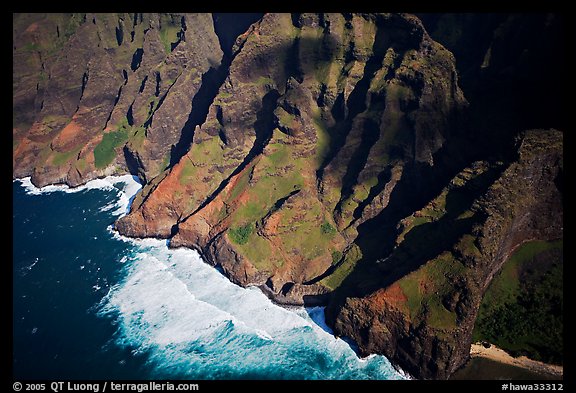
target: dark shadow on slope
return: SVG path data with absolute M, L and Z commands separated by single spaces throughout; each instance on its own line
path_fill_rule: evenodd
M 221 64 L 218 69 L 211 69 L 203 75 L 201 87 L 193 99 L 192 109 L 188 119 L 184 126 L 177 144 L 172 147 L 170 161 L 168 169 L 174 166 L 188 152 L 193 141 L 195 128 L 205 122 L 211 105 L 218 94 L 220 88 L 228 76 L 230 65 L 237 53 L 230 58 L 225 54 Z M 276 125 L 274 111 L 277 106 L 277 100 L 281 95 L 275 90 L 270 90 L 262 99 L 261 108 L 257 114 L 257 119 L 253 125 L 256 135 L 254 145 L 241 164 L 230 174 L 193 214 L 208 204 L 218 193 L 222 191 L 232 177 L 243 170 L 257 155 L 261 153 L 268 142 Z M 311 46 L 316 45 L 328 45 L 332 48 L 338 44 L 330 37 L 321 40 L 311 39 L 296 40 L 287 45 L 279 45 L 275 47 L 269 57 L 273 59 L 287 54 L 285 67 L 287 71 L 286 78 L 293 77 L 298 80 L 302 80 L 303 74 L 314 70 L 301 69 L 293 57 L 298 53 L 299 43 L 303 40 L 305 45 Z M 137 162 L 133 157 L 129 157 L 132 164 L 131 174 L 138 169 Z M 221 133 L 220 137 L 227 144 L 226 134 Z M 152 115 L 145 125 L 149 125 L 153 117 Z M 159 101 L 159 107 L 167 93 Z M 254 59 L 248 59 L 249 63 L 257 61 Z M 181 218 L 180 222 L 190 216 L 190 215 Z
M 360 143 L 356 150 L 353 154 L 348 163 L 346 171 L 342 179 L 342 185 L 341 197 L 335 208 L 336 212 L 340 212 L 342 207 L 342 203 L 348 199 L 352 195 L 354 187 L 357 183 L 360 172 L 365 168 L 371 148 L 379 140 L 380 134 L 380 127 L 376 122 L 370 119 L 365 119 L 363 122 L 363 130 L 361 136 Z
M 257 155 L 261 154 L 264 148 L 268 143 L 275 127 L 275 117 L 273 112 L 277 105 L 277 101 L 280 96 L 277 90 L 270 90 L 262 99 L 261 109 L 257 113 L 257 119 L 253 126 L 256 133 L 256 138 L 251 149 L 244 159 L 227 178 L 222 181 L 215 191 L 211 193 L 199 207 L 193 212 L 185 217 L 182 217 L 180 221 L 183 221 L 197 212 L 201 210 L 207 205 L 224 189 L 231 179 L 243 170 Z
M 264 14 L 262 13 L 213 13 L 212 15 L 215 33 L 218 37 L 222 50 L 227 57 L 232 57 L 232 48 L 238 36 L 246 32 L 250 25 L 260 20 Z
M 131 62 L 131 69 L 132 71 L 136 71 L 139 67 L 141 63 L 144 52 L 143 53 L 143 48 L 138 48 L 134 53 Z
M 228 75 L 229 61 L 225 61 L 216 69 L 210 68 L 207 72 L 202 75 L 202 83 L 198 91 L 193 98 L 191 110 L 190 114 L 181 132 L 179 141 L 171 149 L 169 168 L 173 166 L 180 161 L 181 157 L 189 150 L 192 142 L 196 126 L 203 124 L 205 121 L 210 108 L 217 94 L 220 87 Z
M 404 240 L 396 248 L 394 245 L 398 232 L 394 224 L 402 217 L 395 216 L 393 220 L 394 225 L 383 226 L 383 230 L 379 231 L 374 227 L 374 222 L 385 225 L 382 217 L 390 219 L 393 213 L 384 214 L 389 210 L 385 209 L 377 221 L 368 221 L 366 225 L 358 227 L 360 234 L 357 243 L 362 248 L 363 256 L 352 273 L 347 277 L 342 285 L 337 291 L 341 293 L 334 298 L 342 300 L 341 296 L 365 296 L 380 288 L 386 287 L 406 275 L 415 270 L 428 261 L 435 258 L 445 251 L 450 250 L 462 235 L 470 232 L 474 224 L 486 219 L 480 212 L 468 217 L 457 218 L 463 213 L 470 208 L 475 200 L 486 192 L 490 186 L 501 174 L 506 166 L 499 166 L 490 169 L 469 181 L 463 187 L 451 189 L 446 196 L 445 213 L 440 219 L 415 226 L 404 236 Z
M 386 185 L 391 179 L 391 171 L 390 167 L 387 167 L 377 175 L 377 184 L 370 189 L 368 197 L 362 201 L 354 211 L 353 216 L 354 220 L 359 219 L 367 206 L 370 205 L 376 196 L 380 194 L 384 189 Z
M 148 114 L 148 118 L 143 124 L 146 130 L 146 135 L 148 135 L 148 129 L 152 123 L 156 114 L 168 96 L 171 90 L 175 85 L 178 77 L 175 82 L 169 85 L 168 88 L 160 98 L 156 106 L 154 106 L 154 102 L 150 102 L 150 109 Z M 156 76 L 156 88 L 155 95 L 159 94 L 159 84 L 161 80 L 160 75 L 157 71 Z
M 286 57 L 284 66 L 286 74 L 288 80 L 291 76 L 300 83 L 302 83 L 304 76 L 304 74 L 300 66 L 299 57 L 300 43 L 301 37 L 296 37 L 293 42 L 289 49 Z
M 369 93 L 369 89 L 375 74 L 382 66 L 384 55 L 390 47 L 395 47 L 398 59 L 403 59 L 405 51 L 413 45 L 409 42 L 403 43 L 407 46 L 397 47 L 391 37 L 389 26 L 384 23 L 377 23 L 376 35 L 372 48 L 372 54 L 365 63 L 362 78 L 357 82 L 345 103 L 342 93 L 338 96 L 331 110 L 336 124 L 328 130 L 330 137 L 328 153 L 317 171 L 317 178 L 320 183 L 326 167 L 330 164 L 341 165 L 338 163 L 334 163 L 334 159 L 345 144 L 357 117 L 368 109 L 368 102 L 370 106 L 370 117 L 364 119 L 361 123 L 356 123 L 356 127 L 361 127 L 360 143 L 348 160 L 346 156 L 346 169 L 342 181 L 341 197 L 335 208 L 335 212 L 340 212 L 343 204 L 352 194 L 355 186 L 358 182 L 358 177 L 366 165 L 371 149 L 381 136 L 380 120 L 386 108 L 385 102 L 386 94 L 379 94 Z M 363 201 L 362 206 L 354 210 L 354 217 L 358 218 L 370 201 Z M 347 62 L 354 59 L 352 55 L 353 44 L 344 55 Z M 379 184 L 382 189 L 385 185 L 380 182 L 382 174 L 379 174 Z M 393 68 L 397 68 L 401 64 L 397 62 Z M 372 195 L 371 200 L 376 196 Z
M 193 141 L 195 128 L 205 122 L 210 108 L 218 94 L 220 88 L 227 78 L 229 74 L 231 63 L 240 52 L 231 53 L 231 49 L 237 34 L 244 33 L 248 28 L 250 24 L 258 20 L 260 14 L 242 14 L 238 20 L 235 14 L 224 14 L 215 19 L 215 30 L 219 38 L 224 54 L 220 65 L 217 69 L 211 68 L 202 75 L 202 82 L 198 91 L 193 97 L 190 113 L 180 133 L 179 140 L 171 147 L 169 163 L 165 169 L 170 169 L 188 152 Z M 321 45 L 333 48 L 340 44 L 331 35 L 320 39 L 306 38 L 292 41 L 287 44 L 278 44 L 270 49 L 270 53 L 261 59 L 261 54 L 254 54 L 255 58 L 251 58 L 252 52 L 248 52 L 247 58 L 244 63 L 254 64 L 264 67 L 267 60 L 274 61 L 279 58 L 285 58 L 284 66 L 287 72 L 287 80 L 290 75 L 301 82 L 303 75 L 315 71 L 311 69 L 300 69 L 297 59 L 300 43 L 309 46 Z M 150 103 L 151 107 L 148 118 L 144 123 L 145 133 L 147 137 L 147 131 L 154 119 L 154 115 L 161 106 L 172 88 L 179 83 L 178 78 L 160 98 L 157 105 L 153 108 L 154 103 Z M 144 180 L 141 164 L 128 152 L 127 159 L 130 172 Z M 142 92 L 147 81 L 143 81 L 138 91 Z M 226 136 L 223 132 L 220 136 L 227 144 Z M 271 117 L 273 112 L 276 107 L 269 107 Z M 278 87 L 280 90 L 283 83 L 278 83 Z M 247 123 L 241 127 L 248 127 Z M 251 83 L 260 83 L 255 80 Z M 137 62 L 142 60 L 138 58 Z
M 191 111 L 187 120 L 180 134 L 180 139 L 171 149 L 169 168 L 174 166 L 189 149 L 193 140 L 195 128 L 205 122 L 209 109 L 218 93 L 219 89 L 226 79 L 229 73 L 229 69 L 234 56 L 232 53 L 232 47 L 237 37 L 246 31 L 251 24 L 259 20 L 263 14 L 259 13 L 214 13 L 213 18 L 214 28 L 224 54 L 220 64 L 217 69 L 211 68 L 202 75 L 202 82 L 200 88 L 193 98 Z
M 566 86 L 568 43 L 565 18 L 562 14 L 543 13 L 449 13 L 445 14 L 419 14 L 431 36 L 454 53 L 462 89 L 469 103 L 473 133 L 479 136 L 475 144 L 477 150 L 491 151 L 497 159 L 507 160 L 516 135 L 525 129 L 568 129 Z
M 126 163 L 128 171 L 132 176 L 136 176 L 142 184 L 146 184 L 147 182 L 144 169 L 144 165 L 139 156 L 129 149 L 128 145 L 124 145 L 123 150 L 124 159 Z

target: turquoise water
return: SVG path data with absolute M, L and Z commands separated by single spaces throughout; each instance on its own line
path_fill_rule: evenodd
M 128 239 L 113 232 L 113 222 L 126 211 L 130 199 L 139 187 L 130 176 L 97 180 L 77 189 L 53 186 L 38 190 L 26 179 L 13 181 L 13 344 L 14 378 L 19 379 L 269 379 L 404 379 L 382 355 L 360 359 L 346 342 L 335 338 L 325 324 L 322 308 L 283 308 L 275 305 L 256 288 L 242 288 L 233 284 L 215 269 L 204 263 L 195 251 L 186 249 L 168 250 L 165 241 L 154 239 Z

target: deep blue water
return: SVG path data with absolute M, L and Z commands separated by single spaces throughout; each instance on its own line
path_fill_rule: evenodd
M 359 359 L 349 345 L 333 336 L 325 325 L 321 308 L 295 308 L 290 310 L 274 305 L 256 288 L 241 288 L 231 283 L 217 271 L 203 262 L 195 251 L 185 249 L 169 250 L 164 241 L 154 239 L 134 240 L 121 237 L 112 230 L 112 224 L 126 209 L 128 200 L 136 188 L 133 181 L 117 182 L 117 178 L 105 178 L 73 191 L 54 187 L 38 190 L 28 182 L 13 181 L 13 366 L 15 379 L 374 379 L 403 379 L 382 355 Z

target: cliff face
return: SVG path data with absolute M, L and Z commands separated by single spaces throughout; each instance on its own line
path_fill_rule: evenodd
M 160 182 L 144 190 L 144 200 L 116 224 L 120 232 L 134 236 L 171 237 L 171 246 L 197 247 L 214 263 L 219 263 L 234 281 L 243 284 L 265 284 L 282 301 L 302 303 L 302 296 L 325 293 L 331 287 L 321 282 L 323 275 L 344 257 L 358 235 L 356 228 L 385 208 L 403 173 L 427 172 L 434 177 L 434 157 L 445 145 L 446 139 L 458 137 L 458 114 L 466 103 L 458 87 L 453 58 L 450 53 L 430 39 L 416 17 L 400 15 L 308 15 L 268 14 L 247 33 L 210 110 L 205 123 L 196 128 L 191 148 Z
M 222 54 L 210 14 L 174 14 L 168 15 L 146 14 L 15 14 L 13 18 L 14 32 L 13 66 L 14 100 L 13 139 L 13 171 L 15 177 L 32 176 L 32 182 L 39 186 L 55 183 L 81 184 L 96 177 L 117 173 L 133 172 L 145 180 L 155 177 L 171 162 L 173 148 L 192 131 L 185 127 L 191 113 L 192 102 L 202 83 L 202 76 L 220 64 Z
M 168 238 L 172 247 L 191 247 L 201 251 L 209 263 L 220 266 L 231 280 L 241 285 L 257 284 L 278 302 L 292 304 L 328 304 L 326 316 L 337 334 L 355 338 L 363 354 L 381 352 L 416 377 L 446 378 L 468 358 L 471 333 L 484 290 L 512 250 L 527 239 L 549 239 L 562 237 L 562 182 L 561 133 L 557 131 L 530 131 L 515 139 L 522 123 L 508 122 L 502 108 L 486 122 L 477 121 L 483 113 L 493 114 L 488 96 L 470 88 L 471 107 L 460 88 L 454 55 L 430 37 L 419 18 L 405 14 L 283 14 L 245 15 L 231 26 L 227 16 L 201 14 L 38 14 L 14 15 L 13 177 L 32 176 L 33 184 L 66 183 L 73 186 L 109 174 L 132 173 L 146 183 L 127 214 L 114 227 L 125 236 Z M 495 69 L 500 69 L 502 52 L 493 48 Z M 448 41 L 458 54 L 464 38 Z M 477 54 L 471 54 L 468 69 L 477 67 Z
M 338 334 L 355 338 L 363 354 L 383 353 L 403 366 L 406 371 L 424 378 L 446 378 L 467 360 L 478 307 L 489 283 L 515 249 L 525 241 L 536 239 L 549 240 L 560 239 L 563 235 L 561 180 L 562 176 L 562 133 L 557 131 L 532 130 L 523 134 L 518 151 L 518 159 L 503 171 L 503 164 L 475 163 L 458 174 L 441 193 L 422 209 L 399 222 L 399 233 L 394 250 L 388 257 L 365 269 L 371 272 L 352 280 L 346 293 L 361 293 L 368 287 L 377 289 L 359 296 L 335 297 L 327 310 L 327 316 Z
M 470 103 L 470 126 L 483 137 L 477 141 L 478 149 L 483 152 L 492 151 L 502 156 L 514 152 L 513 143 L 519 131 L 530 129 L 551 128 L 563 130 L 568 128 L 569 120 L 565 97 L 566 50 L 568 44 L 563 14 L 529 13 L 524 14 L 506 13 L 463 13 L 459 14 L 421 14 L 422 21 L 432 37 L 455 54 L 461 87 Z M 555 70 L 551 73 L 549 59 L 554 59 Z

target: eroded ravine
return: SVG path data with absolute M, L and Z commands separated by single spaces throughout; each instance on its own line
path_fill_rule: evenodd
M 511 197 L 496 195 L 498 186 L 515 194 L 518 184 L 510 181 L 509 168 L 529 167 L 527 174 L 536 180 L 538 164 L 552 175 L 563 170 L 557 149 L 563 142 L 556 132 L 540 130 L 539 134 L 550 145 L 548 150 L 534 144 L 533 132 L 521 135 L 518 131 L 531 122 L 506 119 L 504 107 L 480 122 L 491 101 L 472 88 L 471 108 L 461 90 L 454 55 L 432 39 L 418 18 L 407 14 L 275 14 L 234 16 L 221 14 L 129 14 L 15 15 L 14 65 L 25 63 L 30 67 L 14 67 L 13 176 L 32 176 L 33 184 L 67 183 L 73 186 L 110 174 L 131 173 L 147 184 L 135 199 L 130 214 L 117 221 L 114 227 L 125 236 L 169 238 L 172 247 L 192 247 L 239 285 L 259 285 L 277 302 L 291 304 L 328 304 L 327 317 L 337 334 L 355 338 L 362 353 L 383 353 L 418 377 L 445 378 L 466 360 L 471 331 L 482 291 L 478 291 L 477 280 L 487 285 L 503 262 L 494 256 L 496 240 L 488 225 L 502 226 L 500 236 L 513 245 L 526 233 L 547 240 L 563 236 L 556 225 L 547 232 L 533 222 L 558 216 L 558 184 L 537 180 L 546 191 L 530 202 L 533 221 L 482 211 L 492 198 L 516 211 Z M 537 162 L 526 153 L 526 146 L 541 150 L 545 158 Z M 488 94 L 500 86 L 495 75 Z M 536 114 L 538 129 L 546 115 Z M 486 232 L 485 240 L 469 240 Z

